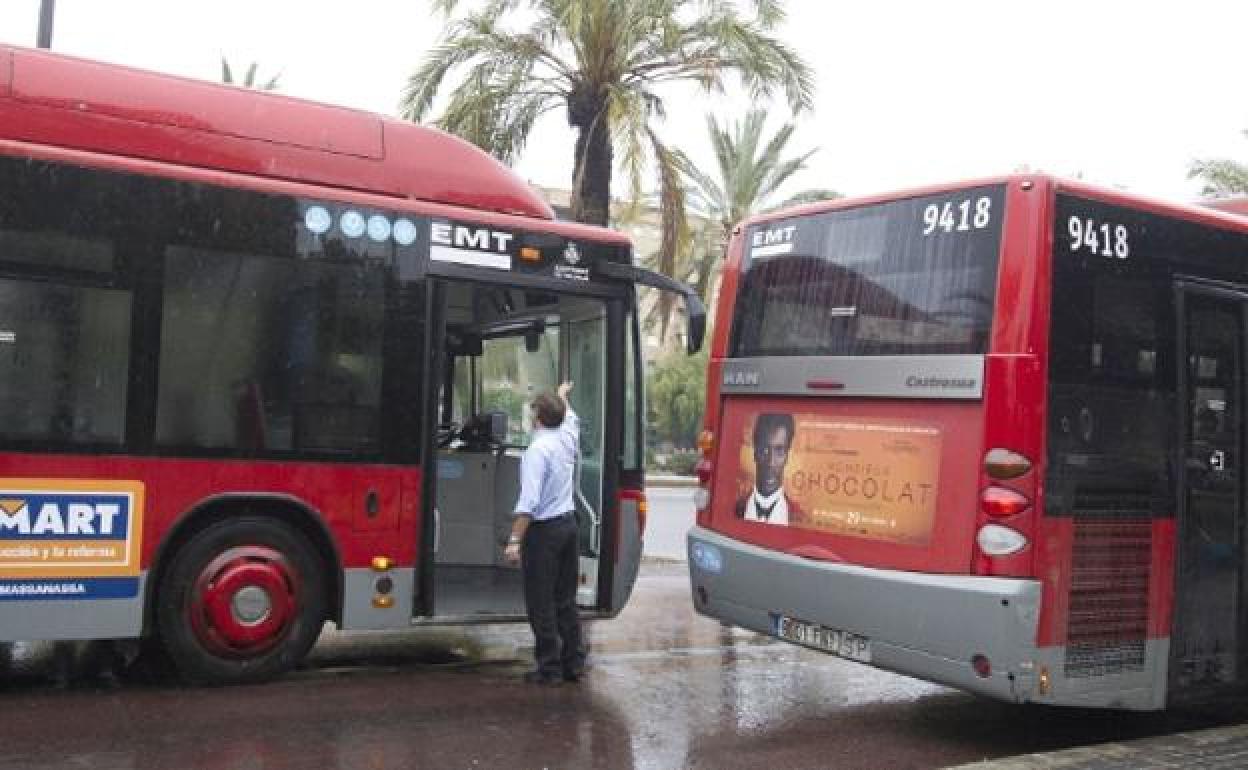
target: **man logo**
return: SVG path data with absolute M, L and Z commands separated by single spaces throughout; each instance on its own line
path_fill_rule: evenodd
M 579 264 L 581 260 L 581 256 L 578 248 L 575 243 L 569 242 L 565 248 L 563 255 L 564 258 L 567 263 L 574 266 Z

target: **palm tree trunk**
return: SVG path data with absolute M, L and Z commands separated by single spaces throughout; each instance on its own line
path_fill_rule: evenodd
M 574 163 L 573 186 L 571 205 L 573 218 L 578 222 L 606 226 L 609 222 L 610 189 L 613 158 L 605 96 L 597 93 L 576 92 L 569 98 L 568 113 L 569 124 L 577 129 Z

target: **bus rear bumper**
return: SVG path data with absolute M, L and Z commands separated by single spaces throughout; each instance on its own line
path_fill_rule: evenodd
M 687 537 L 693 603 L 700 613 L 773 637 L 776 616 L 787 616 L 868 638 L 871 665 L 1007 701 L 1022 702 L 1035 699 L 1035 643 L 1041 594 L 1040 583 L 1036 580 L 930 574 L 869 568 L 811 560 L 756 547 L 695 526 Z M 977 672 L 971 661 L 979 655 L 987 659 L 991 670 Z

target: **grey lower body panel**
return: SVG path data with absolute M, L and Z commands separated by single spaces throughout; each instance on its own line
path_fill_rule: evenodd
M 0 601 L 0 641 L 119 639 L 140 637 L 143 630 L 143 606 L 147 573 L 143 572 L 138 578 L 137 592 L 134 597 L 118 598 L 71 599 L 11 599 Z M 73 583 L 81 579 L 67 578 L 62 582 Z
M 413 610 L 413 599 L 415 587 L 415 570 L 411 568 L 394 568 L 384 572 L 375 571 L 370 568 L 348 568 L 344 572 L 342 619 L 342 630 L 381 630 L 405 628 L 410 626 Z M 388 607 L 379 607 L 374 604 L 374 598 L 381 595 L 377 589 L 377 583 L 383 576 L 391 579 L 391 589 L 388 595 L 394 602 Z
M 866 637 L 871 641 L 871 665 L 1004 700 L 1019 702 L 1035 699 L 1035 642 L 1042 587 L 1036 580 L 913 573 L 815 561 L 753 546 L 695 526 L 688 535 L 690 575 L 695 607 L 699 612 L 760 633 L 773 634 L 773 615 L 780 614 Z M 991 661 L 991 674 L 979 677 L 970 662 L 979 654 Z
M 1105 666 L 1093 675 L 1072 671 L 1067 667 L 1068 651 L 1066 647 L 1048 647 L 1040 649 L 1037 654 L 1037 669 L 1050 671 L 1052 685 L 1048 693 L 1038 694 L 1032 698 L 1037 702 L 1056 705 L 1137 710 L 1156 710 L 1165 708 L 1168 688 L 1167 677 L 1169 668 L 1170 640 L 1165 638 L 1147 640 L 1144 644 L 1143 662 L 1139 665 L 1117 666 Z

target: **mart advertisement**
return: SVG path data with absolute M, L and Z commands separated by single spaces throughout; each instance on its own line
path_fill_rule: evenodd
M 942 436 L 938 427 L 885 419 L 830 418 L 826 416 L 778 411 L 760 411 L 745 416 L 738 460 L 736 516 L 745 520 L 913 545 L 924 545 L 930 540 L 939 481 Z
M 141 482 L 68 479 L 26 479 L 0 478 L 0 600 L 98 599 L 131 598 L 137 594 L 140 571 L 140 539 L 143 510 L 144 488 Z

